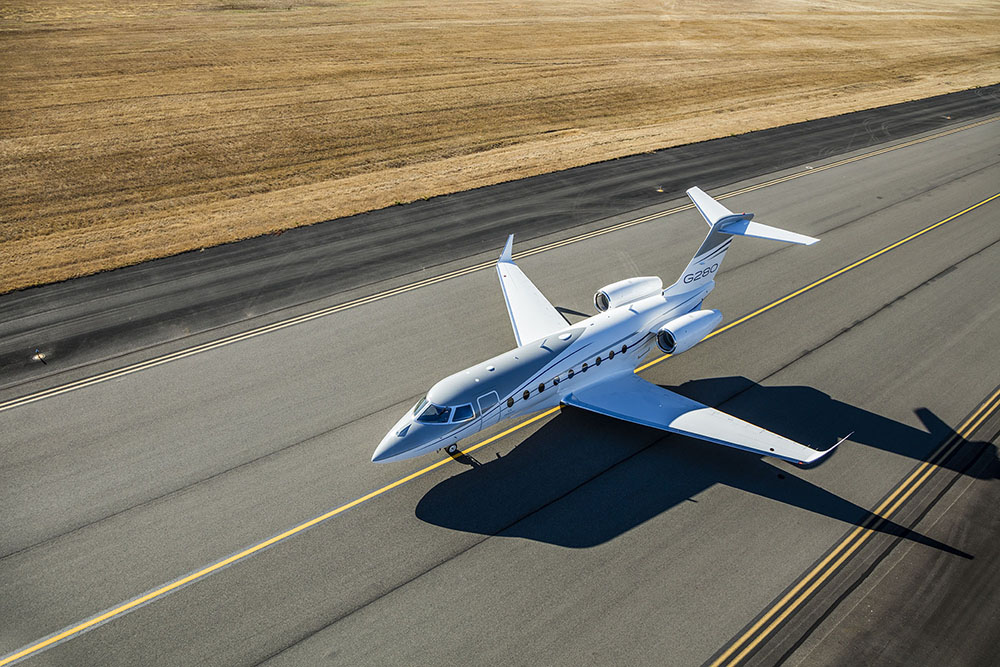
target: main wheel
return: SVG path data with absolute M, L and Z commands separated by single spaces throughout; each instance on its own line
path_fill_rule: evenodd
M 447 447 L 447 452 L 450 453 L 455 453 L 458 449 L 457 444 L 452 444 Z

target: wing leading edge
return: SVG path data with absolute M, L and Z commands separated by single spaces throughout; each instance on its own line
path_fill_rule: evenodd
M 510 235 L 503 251 L 497 263 L 497 270 L 514 333 L 518 346 L 541 338 L 566 327 L 569 323 L 550 303 L 512 260 L 512 251 L 513 235 Z
M 574 392 L 562 400 L 565 404 L 615 418 L 692 437 L 735 448 L 747 450 L 797 463 L 811 463 L 826 455 L 838 445 L 825 451 L 818 451 L 652 384 L 629 372 Z

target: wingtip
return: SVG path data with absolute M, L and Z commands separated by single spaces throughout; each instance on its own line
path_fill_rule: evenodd
M 842 443 L 846 441 L 854 435 L 854 430 L 845 436 L 839 439 L 833 446 L 826 450 L 819 451 L 807 460 L 799 463 L 802 465 L 809 465 L 817 462 L 825 458 L 838 448 Z
M 502 262 L 512 262 L 512 247 L 514 236 L 513 234 L 510 234 L 507 240 L 504 248 L 500 256 L 499 261 Z

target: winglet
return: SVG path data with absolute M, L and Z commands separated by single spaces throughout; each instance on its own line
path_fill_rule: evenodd
M 843 437 L 832 447 L 826 451 L 831 451 L 847 440 L 854 435 L 855 431 L 851 431 L 850 433 Z
M 499 258 L 498 262 L 513 262 L 512 257 L 512 247 L 514 236 L 512 233 L 508 238 L 505 246 Z
M 841 438 L 831 447 L 827 450 L 819 451 L 815 455 L 804 461 L 800 462 L 800 465 L 811 464 L 825 457 L 831 453 L 844 442 L 848 440 L 854 433 L 854 431 Z

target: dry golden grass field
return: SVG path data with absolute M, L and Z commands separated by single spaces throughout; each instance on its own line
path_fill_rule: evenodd
M 0 292 L 412 200 L 658 148 L 989 84 L 1000 81 L 1000 6 L 995 0 L 963 2 L 792 0 L 719 1 L 471 0 L 348 1 L 240 0 L 5 0 L 0 6 Z

